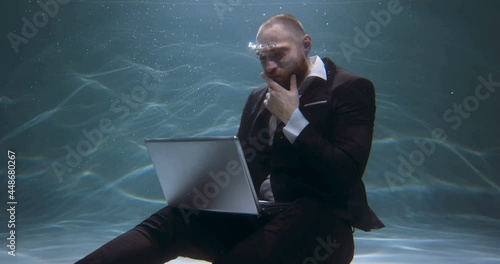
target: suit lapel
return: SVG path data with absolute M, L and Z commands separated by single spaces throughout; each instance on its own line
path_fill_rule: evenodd
M 326 88 L 330 87 L 334 79 L 336 71 L 336 66 L 331 60 L 327 58 L 322 58 L 323 62 L 324 62 L 327 73 L 327 79 L 326 81 L 320 78 L 315 78 L 314 80 L 304 92 L 300 99 L 299 107 L 302 111 L 305 105 L 313 103 L 330 99 L 331 92 Z

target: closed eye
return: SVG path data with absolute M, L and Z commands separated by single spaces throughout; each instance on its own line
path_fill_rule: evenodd
M 269 52 L 257 52 L 256 54 L 260 61 L 263 63 L 267 62 L 267 60 L 270 60 L 275 62 L 279 62 L 286 54 L 286 50 L 282 48 Z

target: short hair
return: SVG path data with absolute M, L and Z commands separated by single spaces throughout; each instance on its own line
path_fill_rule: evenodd
M 290 14 L 279 14 L 273 16 L 269 18 L 263 23 L 261 27 L 263 28 L 268 27 L 276 23 L 279 23 L 284 26 L 292 30 L 294 34 L 301 38 L 305 35 L 305 31 L 304 28 L 298 19 L 294 16 Z

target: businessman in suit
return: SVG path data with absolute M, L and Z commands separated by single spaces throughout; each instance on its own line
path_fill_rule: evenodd
M 162 263 L 180 256 L 207 260 L 217 264 L 236 263 L 350 263 L 354 255 L 353 228 L 369 231 L 384 226 L 368 205 L 362 177 L 370 153 L 375 115 L 375 96 L 373 84 L 368 80 L 348 72 L 337 66 L 329 58 L 308 57 L 313 41 L 295 17 L 287 14 L 272 16 L 262 24 L 258 31 L 254 48 L 263 68 L 261 75 L 267 85 L 253 91 L 249 97 L 244 108 L 238 133 L 252 178 L 254 186 L 270 185 L 272 201 L 290 203 L 282 212 L 261 217 L 203 212 L 194 217 L 187 224 L 177 209 L 167 206 L 151 216 L 133 229 L 106 244 L 77 263 Z

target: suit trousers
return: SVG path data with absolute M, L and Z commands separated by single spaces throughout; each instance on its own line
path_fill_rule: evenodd
M 198 211 L 188 217 L 178 209 L 167 206 L 157 212 L 129 231 L 117 237 L 77 262 L 77 264 L 120 263 L 163 263 L 181 256 L 208 261 L 217 264 L 275 264 L 279 263 L 293 264 L 334 263 L 339 264 L 350 263 L 353 257 L 354 249 L 352 228 L 337 216 L 332 208 L 312 198 L 298 198 L 287 209 L 279 213 L 263 216 Z

